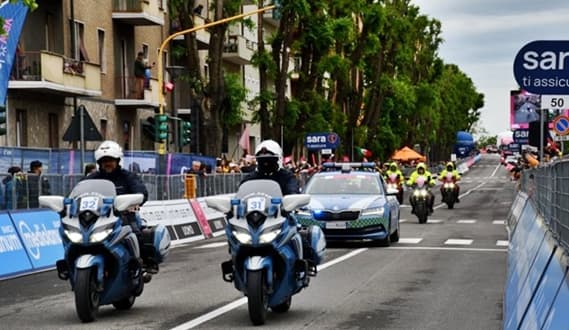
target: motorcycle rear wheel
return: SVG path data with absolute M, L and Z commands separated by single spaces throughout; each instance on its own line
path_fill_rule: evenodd
M 97 290 L 96 277 L 96 268 L 89 268 L 85 269 L 77 269 L 77 279 L 74 290 L 75 294 L 75 299 L 76 311 L 79 318 L 83 323 L 91 322 L 95 320 L 99 305 L 99 294 Z
M 265 323 L 268 306 L 268 298 L 264 282 L 263 270 L 251 271 L 247 272 L 247 286 L 248 308 L 250 319 L 254 325 L 261 325 Z

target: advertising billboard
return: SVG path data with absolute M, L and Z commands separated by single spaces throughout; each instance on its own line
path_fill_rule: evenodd
M 512 90 L 510 93 L 510 128 L 513 130 L 524 129 L 529 129 L 529 123 L 535 121 L 539 121 L 541 112 L 541 95 L 533 94 L 523 90 Z M 562 114 L 569 115 L 569 109 L 562 110 L 546 110 L 547 116 L 544 120 L 549 123 L 549 128 L 552 129 L 552 120 L 559 115 Z

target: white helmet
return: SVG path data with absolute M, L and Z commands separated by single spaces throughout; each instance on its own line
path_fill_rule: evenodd
M 119 144 L 113 141 L 109 140 L 102 142 L 99 146 L 95 151 L 95 159 L 98 164 L 103 157 L 108 157 L 116 159 L 120 161 L 123 157 L 123 153 L 122 149 Z
M 257 165 L 257 170 L 266 174 L 270 174 L 277 171 L 282 168 L 282 150 L 280 146 L 276 141 L 272 140 L 265 140 L 258 145 L 255 150 L 255 153 Z M 267 151 L 270 154 L 266 154 Z

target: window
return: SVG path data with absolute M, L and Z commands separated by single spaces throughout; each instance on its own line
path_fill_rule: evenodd
M 16 109 L 16 146 L 20 147 L 24 147 L 28 146 L 28 140 L 27 133 L 28 129 L 27 120 L 27 111 L 22 109 Z
M 46 46 L 48 51 L 56 51 L 55 47 L 56 35 L 55 30 L 56 32 L 56 20 L 54 16 L 54 14 L 48 12 L 47 14 L 46 12 L 45 30 L 45 34 Z
M 143 55 L 145 59 L 148 59 L 148 46 L 147 44 L 143 44 L 142 47 L 142 52 L 145 54 Z
M 104 141 L 105 140 L 107 139 L 107 120 L 105 119 L 101 119 L 100 122 L 100 133 Z
M 73 57 L 76 60 L 88 62 L 89 58 L 85 47 L 84 40 L 84 24 L 80 22 L 74 22 L 74 39 L 75 43 L 74 48 L 72 51 Z
M 59 147 L 58 143 L 59 139 L 59 124 L 58 115 L 54 113 L 49 113 L 48 116 L 48 143 L 50 148 L 57 148 Z
M 97 29 L 98 43 L 98 62 L 100 66 L 101 72 L 101 73 L 105 73 L 106 72 L 106 68 L 105 47 L 105 31 L 101 29 Z

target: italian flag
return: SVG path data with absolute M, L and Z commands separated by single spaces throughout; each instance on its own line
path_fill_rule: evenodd
M 363 157 L 370 158 L 372 156 L 372 152 L 369 150 L 364 148 L 356 147 L 355 148 L 356 150 L 359 155 Z

